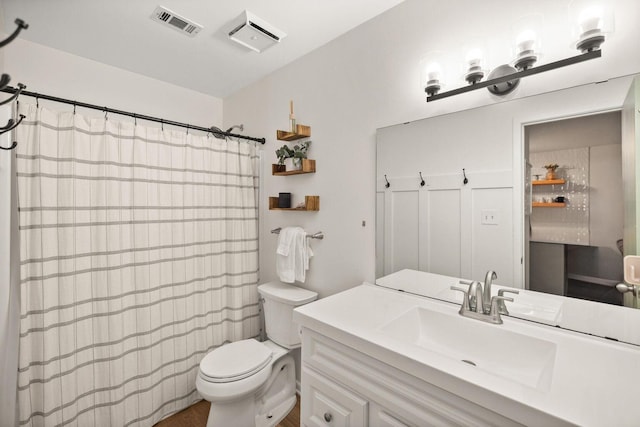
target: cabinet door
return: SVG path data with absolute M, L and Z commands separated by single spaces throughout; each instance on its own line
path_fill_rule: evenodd
M 303 367 L 302 376 L 302 387 L 301 418 L 302 424 L 307 427 L 355 427 L 367 425 L 368 405 L 366 400 L 313 371 Z

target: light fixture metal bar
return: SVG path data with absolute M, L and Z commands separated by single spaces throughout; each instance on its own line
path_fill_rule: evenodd
M 594 50 L 583 54 L 534 67 L 521 71 L 493 79 L 480 82 L 445 92 L 435 94 L 427 97 L 427 102 L 433 101 L 464 93 L 517 79 L 574 64 L 601 57 L 601 50 Z

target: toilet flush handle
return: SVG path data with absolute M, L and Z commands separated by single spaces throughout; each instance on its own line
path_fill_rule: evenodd
M 324 415 L 324 419 L 326 422 L 330 422 L 332 421 L 332 417 L 331 413 L 327 412 L 325 412 Z

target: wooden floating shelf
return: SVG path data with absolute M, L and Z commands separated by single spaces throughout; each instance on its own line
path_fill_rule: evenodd
M 278 197 L 269 197 L 269 210 L 297 211 L 319 211 L 319 196 L 305 196 L 305 207 L 301 208 L 291 207 L 293 208 L 278 208 Z
M 285 176 L 301 174 L 316 173 L 316 161 L 311 159 L 302 159 L 302 169 L 298 170 L 284 171 L 278 171 L 280 165 L 272 164 L 272 175 L 277 176 Z
M 545 207 L 558 208 L 565 207 L 567 203 L 561 202 L 563 203 L 553 202 L 547 202 L 549 203 L 541 202 L 533 202 L 532 206 L 535 207 Z
M 292 141 L 304 138 L 307 138 L 311 136 L 311 126 L 299 125 L 299 123 L 296 127 L 296 132 L 285 131 L 281 130 L 277 130 L 277 139 L 285 141 Z
M 532 181 L 532 185 L 560 185 L 565 184 L 566 181 L 563 179 L 556 179 L 552 180 L 536 180 Z

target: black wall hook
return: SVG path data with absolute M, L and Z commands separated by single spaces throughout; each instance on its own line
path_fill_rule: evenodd
M 17 145 L 17 143 L 15 140 L 10 147 L 4 147 L 0 146 L 0 149 L 3 150 L 10 150 L 14 149 Z
M 17 26 L 17 27 L 12 34 L 5 39 L 1 41 L 0 42 L 0 48 L 3 47 L 8 44 L 12 41 L 17 37 L 21 30 L 26 29 L 28 28 L 28 24 L 27 24 L 22 20 L 18 18 L 14 21 Z
M 385 187 L 385 188 L 389 188 L 390 186 L 390 184 L 387 178 L 387 176 L 385 173 L 384 177 L 386 182 Z
M 10 131 L 17 127 L 25 117 L 26 116 L 22 114 L 21 113 L 17 122 L 14 121 L 14 119 L 9 119 L 7 125 L 3 127 L 0 127 L 0 135 Z
M 420 185 L 422 188 L 425 184 L 425 181 L 422 176 L 421 172 L 419 172 L 421 182 L 420 180 Z
M 469 184 L 468 183 L 469 181 L 466 176 L 465 169 L 464 167 L 463 170 L 462 168 L 464 178 L 463 181 L 463 185 Z
M 5 100 L 0 102 L 0 105 L 3 105 L 13 101 L 14 100 L 18 98 L 18 97 L 21 93 L 26 87 L 27 86 L 21 83 L 18 83 L 16 92 L 10 97 Z

